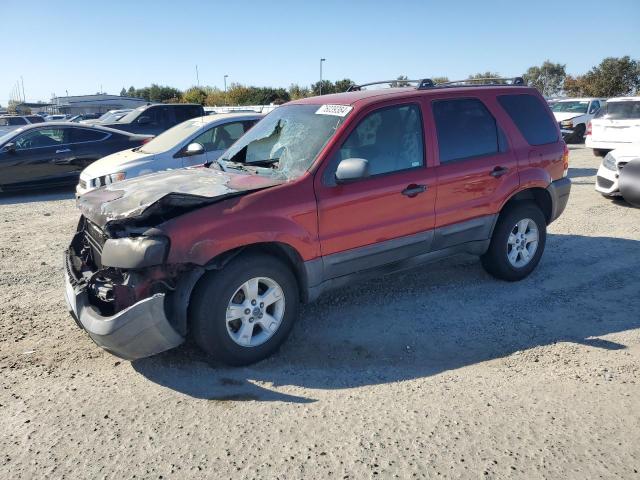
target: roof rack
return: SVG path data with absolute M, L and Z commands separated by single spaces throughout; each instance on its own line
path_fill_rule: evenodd
M 494 78 L 476 78 L 435 83 L 431 79 L 427 78 L 416 80 L 408 80 L 402 79 L 379 81 L 357 85 L 353 84 L 348 87 L 347 92 L 358 91 L 367 86 L 387 84 L 391 86 L 394 84 L 417 83 L 415 89 L 420 90 L 435 88 L 441 88 L 461 86 L 494 86 L 498 85 L 505 86 L 523 86 L 525 83 L 522 77 L 517 77 L 503 78 L 498 77 Z
M 358 85 L 353 84 L 348 87 L 347 92 L 358 91 L 367 86 L 387 84 L 389 85 L 398 84 L 416 83 L 419 85 L 414 88 L 426 88 L 434 86 L 434 82 L 430 79 L 409 80 L 407 79 L 395 79 L 393 80 L 388 80 L 372 82 Z M 408 84 L 403 86 L 409 86 Z
M 437 87 L 460 86 L 465 86 L 469 85 L 478 86 L 493 86 L 498 85 L 521 86 L 525 85 L 524 79 L 521 77 L 509 77 L 505 78 L 501 77 L 488 77 L 486 78 L 472 78 L 461 80 L 442 82 L 435 85 Z

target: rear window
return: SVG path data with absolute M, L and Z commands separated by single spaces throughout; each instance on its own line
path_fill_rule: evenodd
M 44 118 L 40 116 L 36 115 L 32 116 L 29 116 L 27 117 L 29 121 L 33 124 L 36 123 L 40 123 L 44 122 Z
M 202 107 L 196 106 L 175 106 L 175 112 L 176 122 L 180 123 L 189 119 L 203 115 Z
M 617 120 L 640 119 L 640 101 L 621 101 L 619 102 L 615 101 L 606 103 L 605 106 L 600 109 L 594 118 L 601 118 Z
M 105 138 L 107 134 L 103 131 L 91 130 L 79 128 L 70 128 L 70 143 L 77 143 L 99 141 Z
M 520 132 L 525 138 L 530 145 L 540 145 L 554 143 L 558 141 L 558 136 L 557 127 L 555 121 L 548 112 L 541 100 L 535 96 L 527 94 L 517 94 L 513 95 L 502 95 L 498 96 L 498 101 L 514 122 Z
M 433 111 L 437 133 L 440 164 L 462 159 L 490 155 L 506 150 L 506 142 L 503 135 L 494 118 L 481 101 L 477 99 L 454 99 L 450 100 L 440 100 L 433 102 Z

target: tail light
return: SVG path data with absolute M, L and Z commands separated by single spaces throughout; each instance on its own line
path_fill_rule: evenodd
M 587 125 L 586 134 L 587 135 L 591 135 L 592 133 L 592 125 L 590 120 Z
M 568 173 L 569 165 L 569 149 L 566 143 L 564 145 L 564 149 L 562 158 L 563 162 L 563 177 L 567 177 Z
M 142 140 L 142 145 L 143 145 L 151 141 L 155 137 L 148 137 L 150 138 L 146 138 Z

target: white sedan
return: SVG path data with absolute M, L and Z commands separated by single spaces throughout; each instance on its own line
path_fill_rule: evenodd
M 597 172 L 595 190 L 607 197 L 621 196 L 619 181 L 622 170 L 630 161 L 640 161 L 640 144 L 636 144 L 618 148 L 607 153 L 602 162 Z
M 140 147 L 119 152 L 105 157 L 89 165 L 80 175 L 80 180 L 76 188 L 76 195 L 81 195 L 96 188 L 122 180 L 165 170 L 197 166 L 213 162 L 230 146 L 265 115 L 257 113 L 242 113 L 238 114 L 222 114 L 193 118 L 177 125 L 159 135 Z
M 593 149 L 594 153 L 599 156 L 604 156 L 607 152 L 629 144 L 640 143 L 640 97 L 618 97 L 609 99 L 604 107 L 599 110 L 588 126 L 586 140 L 586 146 Z

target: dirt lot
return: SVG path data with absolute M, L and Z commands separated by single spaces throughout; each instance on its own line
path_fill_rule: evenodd
M 190 346 L 130 364 L 99 350 L 68 316 L 63 300 L 61 256 L 78 218 L 70 192 L 0 198 L 0 430 L 0 478 L 492 478 L 640 478 L 640 210 L 602 198 L 593 187 L 598 162 L 589 150 L 575 148 L 571 158 L 572 193 L 566 213 L 550 227 L 546 252 L 537 270 L 527 280 L 514 284 L 496 281 L 483 272 L 476 257 L 461 257 L 429 268 L 372 281 L 327 296 L 303 309 L 301 320 L 279 355 L 250 368 L 232 369 L 209 364 Z

